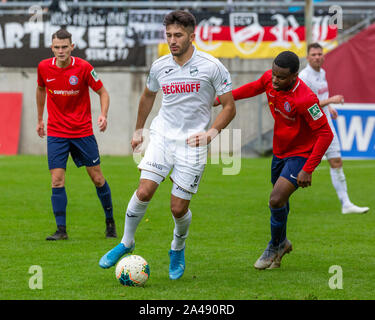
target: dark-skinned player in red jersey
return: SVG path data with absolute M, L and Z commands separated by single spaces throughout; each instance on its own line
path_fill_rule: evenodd
M 271 167 L 271 180 L 273 187 L 269 200 L 271 233 L 271 240 L 263 253 L 253 266 L 257 269 L 271 269 L 280 267 L 282 257 L 292 250 L 292 245 L 286 236 L 287 219 L 289 211 L 289 197 L 300 187 L 304 188 L 311 186 L 312 178 L 312 173 L 319 164 L 334 137 L 324 113 L 320 107 L 318 98 L 298 76 L 299 64 L 299 57 L 291 51 L 284 51 L 274 59 L 272 69 L 265 72 L 260 79 L 242 86 L 232 91 L 234 99 L 238 100 L 253 97 L 266 92 L 269 106 L 274 119 L 273 156 Z M 221 104 L 217 98 L 215 105 Z

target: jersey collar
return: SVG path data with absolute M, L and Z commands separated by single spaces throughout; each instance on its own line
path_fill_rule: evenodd
M 193 49 L 194 49 L 193 53 L 190 59 L 181 66 L 175 61 L 172 54 L 171 53 L 171 58 L 174 64 L 178 65 L 177 66 L 182 68 L 187 65 L 195 58 L 197 51 L 196 47 L 193 44 Z
M 295 91 L 298 87 L 300 84 L 300 80 L 297 76 L 296 82 L 294 86 L 291 90 L 291 92 L 295 92 Z
M 75 57 L 71 56 L 71 61 L 70 65 L 64 68 L 65 69 L 75 65 Z M 56 58 L 55 56 L 52 60 L 52 63 L 51 64 L 56 67 L 60 69 L 56 64 Z
M 306 67 L 307 68 L 309 72 L 311 72 L 316 75 L 320 75 L 322 69 L 320 67 L 320 71 L 317 71 L 311 67 L 309 63 L 308 63 Z

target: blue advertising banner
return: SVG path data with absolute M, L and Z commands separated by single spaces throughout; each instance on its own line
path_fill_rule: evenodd
M 341 148 L 342 158 L 351 159 L 375 159 L 375 104 L 346 103 L 345 105 L 336 108 L 339 114 L 337 119 L 333 121 L 340 142 Z

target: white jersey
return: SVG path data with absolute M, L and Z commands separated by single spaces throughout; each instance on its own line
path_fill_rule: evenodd
M 319 72 L 315 70 L 308 64 L 298 75 L 301 80 L 315 93 L 320 101 L 328 99 L 329 97 L 328 83 L 327 83 L 325 70 L 321 68 Z M 340 145 L 335 128 L 332 121 L 331 115 L 328 108 L 328 104 L 322 108 L 327 118 L 329 124 L 334 135 L 332 142 L 327 150 L 325 155 L 328 159 L 341 157 Z
M 303 80 L 308 87 L 316 94 L 319 100 L 320 101 L 325 100 L 329 98 L 329 94 L 328 85 L 326 78 L 326 73 L 324 69 L 320 68 L 319 72 L 315 70 L 309 64 L 298 74 L 299 78 Z M 323 108 L 328 108 L 327 106 Z
M 162 105 L 157 116 L 153 119 L 150 129 L 155 131 L 168 138 L 177 140 L 181 139 L 185 139 L 193 133 L 201 132 L 207 130 L 211 117 L 211 110 L 215 97 L 231 91 L 232 89 L 231 78 L 229 72 L 219 60 L 208 54 L 200 51 L 194 47 L 194 52 L 190 60 L 186 62 L 183 66 L 178 65 L 174 60 L 171 54 L 162 57 L 158 59 L 152 64 L 147 81 L 147 88 L 156 93 L 160 88 L 163 94 Z

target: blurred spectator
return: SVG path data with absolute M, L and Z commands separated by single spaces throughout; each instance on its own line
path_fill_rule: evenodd
M 57 12 L 61 11 L 62 12 L 66 12 L 68 11 L 68 7 L 65 1 L 63 0 L 52 0 L 51 5 L 49 7 L 49 11 L 52 12 Z

